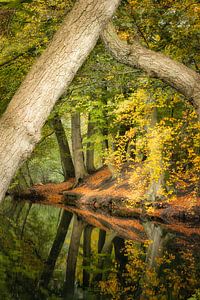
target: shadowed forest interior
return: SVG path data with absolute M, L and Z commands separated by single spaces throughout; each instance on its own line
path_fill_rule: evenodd
M 200 300 L 200 82 L 200 2 L 193 0 L 112 0 L 24 0 L 1 0 L 0 5 L 0 167 L 0 269 L 0 299 L 6 300 L 107 299 L 175 300 L 180 299 Z

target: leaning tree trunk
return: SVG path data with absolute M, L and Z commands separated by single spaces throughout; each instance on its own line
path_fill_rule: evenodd
M 72 146 L 74 162 L 75 171 L 76 183 L 79 183 L 80 179 L 83 179 L 87 174 L 87 173 L 84 161 L 84 157 L 82 141 L 81 133 L 80 114 L 79 112 L 74 112 L 76 113 L 72 113 L 71 120 L 72 140 Z
M 114 57 L 120 62 L 133 67 L 144 70 L 149 76 L 161 79 L 168 84 L 173 87 L 185 96 L 188 100 L 192 101 L 200 117 L 200 75 L 193 70 L 178 62 L 162 54 L 148 49 L 139 44 L 137 41 L 134 42 L 130 45 L 125 41 L 120 40 L 114 27 L 110 22 L 105 29 L 102 34 L 102 38 L 106 46 Z
M 63 125 L 59 116 L 56 114 L 52 121 L 52 126 L 55 132 L 59 148 L 60 154 L 61 163 L 64 175 L 64 179 L 66 180 L 70 178 L 75 176 L 75 172 L 73 162 L 71 156 L 70 150 L 68 142 Z
M 11 101 L 5 113 L 0 120 L 0 139 L 1 143 L 0 156 L 0 200 L 2 200 L 13 176 L 19 167 L 33 151 L 35 144 L 40 140 L 40 131 L 43 125 L 54 105 L 69 85 L 80 66 L 81 66 L 95 45 L 102 29 L 113 14 L 120 1 L 121 0 L 78 0 L 71 12 L 68 14 L 61 27 L 55 35 L 51 43 L 46 50 L 36 62 L 27 76 L 19 89 Z

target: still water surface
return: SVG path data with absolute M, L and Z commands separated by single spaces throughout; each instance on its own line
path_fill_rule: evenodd
M 3 223 L 0 229 L 1 233 L 0 242 L 1 247 L 0 258 L 0 299 L 4 300 L 17 299 L 23 300 L 36 299 L 92 299 L 167 299 L 200 299 L 200 229 L 197 224 L 161 224 L 144 220 L 115 218 L 111 216 L 85 211 L 78 210 L 74 213 L 68 211 L 62 212 L 59 223 L 48 245 L 48 250 L 43 259 L 39 248 L 32 250 L 32 241 L 27 242 L 25 233 L 19 242 L 16 231 L 18 224 L 12 220 L 6 228 L 6 232 Z M 37 238 L 37 245 L 41 245 L 45 241 L 47 229 L 43 237 L 41 226 Z M 27 233 L 32 230 L 35 232 L 35 225 L 27 221 L 25 229 Z

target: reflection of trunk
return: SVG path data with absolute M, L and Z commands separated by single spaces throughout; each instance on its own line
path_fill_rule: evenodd
M 84 267 L 89 268 L 91 259 L 91 236 L 93 228 L 93 227 L 89 225 L 85 227 L 84 231 L 83 248 L 83 285 L 84 287 L 88 287 L 90 282 L 90 274 L 89 270 L 85 269 L 86 268 Z
M 102 270 L 102 272 L 97 274 L 93 280 L 98 282 L 98 281 L 102 280 L 102 274 L 104 267 L 108 267 L 109 263 L 110 264 L 112 248 L 113 248 L 113 239 L 115 238 L 116 234 L 115 232 L 111 231 L 106 233 L 105 242 L 101 251 L 98 262 L 98 267 L 97 265 L 98 270 Z M 106 275 L 105 273 L 104 275 Z
M 150 268 L 154 267 L 155 269 L 157 266 L 157 261 L 156 263 L 157 258 L 158 258 L 162 257 L 166 243 L 168 242 L 170 235 L 168 234 L 164 234 L 162 229 L 160 226 L 156 226 L 154 223 L 146 222 L 148 223 L 144 224 L 145 231 L 147 235 L 148 238 L 151 242 L 147 250 L 146 260 L 148 264 L 149 269 Z
M 52 276 L 57 259 L 64 243 L 69 226 L 72 217 L 72 213 L 69 212 L 64 210 L 62 214 L 61 220 L 59 224 L 55 238 L 51 249 L 47 260 L 40 280 L 42 286 L 46 288 L 47 287 Z
M 72 145 L 74 161 L 75 173 L 76 178 L 76 182 L 79 183 L 79 180 L 84 178 L 87 174 L 84 162 L 84 158 L 83 151 L 81 134 L 80 121 L 80 113 L 76 112 L 72 114 L 71 119 L 72 140 Z
M 91 173 L 95 171 L 94 162 L 94 143 L 88 141 L 87 145 L 86 158 L 86 166 L 88 173 Z M 87 137 L 89 140 L 92 136 L 94 132 L 94 125 L 91 120 L 90 114 L 89 113 L 88 120 L 88 124 Z
M 58 144 L 60 153 L 61 163 L 64 175 L 64 179 L 66 180 L 71 177 L 74 177 L 75 175 L 74 167 L 71 156 L 70 151 L 69 145 L 67 139 L 61 120 L 58 115 L 55 115 L 54 120 L 53 118 L 52 123 L 53 129 L 54 129 Z
M 106 231 L 105 231 L 101 229 L 99 231 L 98 247 L 98 253 L 101 253 L 104 243 L 105 243 Z
M 64 295 L 70 295 L 72 296 L 74 292 L 74 288 L 76 271 L 76 266 L 81 236 L 85 223 L 81 220 L 75 215 L 74 216 L 74 222 L 73 227 L 70 244 L 68 253 L 67 257 L 67 261 L 66 276 L 64 288 Z
M 143 283 L 142 294 L 140 295 L 140 299 L 143 300 L 149 299 L 148 286 L 152 285 L 151 284 L 151 276 L 156 276 L 159 270 L 159 260 L 157 260 L 163 256 L 166 245 L 169 240 L 171 236 L 168 232 L 166 235 L 161 227 L 162 226 L 154 225 L 156 224 L 149 222 L 144 223 L 143 225 L 148 238 L 150 241 L 146 254 L 146 261 L 147 265 L 145 274 L 143 278 Z
M 125 271 L 126 268 L 125 268 L 128 261 L 128 259 L 126 255 L 125 254 L 125 243 L 124 239 L 123 239 L 119 237 L 115 237 L 113 241 L 114 245 L 115 254 L 115 258 L 118 265 L 118 270 L 119 270 L 117 274 L 119 280 L 122 285 L 123 285 L 125 279 L 123 275 Z

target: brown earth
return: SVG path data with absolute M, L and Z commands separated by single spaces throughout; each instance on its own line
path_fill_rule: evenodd
M 130 199 L 134 199 L 134 192 L 129 182 L 129 177 L 128 172 L 123 172 L 118 179 L 113 178 L 111 173 L 108 167 L 104 167 L 93 174 L 88 176 L 81 185 L 74 187 L 74 179 L 70 179 L 66 182 L 56 184 L 36 185 L 20 194 L 14 194 L 15 200 L 24 199 L 37 203 L 56 206 L 69 210 L 78 214 L 89 223 L 94 225 L 103 229 L 112 229 L 118 231 L 121 236 L 128 238 L 139 240 L 143 239 L 143 231 L 141 222 L 150 220 L 162 224 L 169 230 L 185 235 L 200 235 L 200 230 L 196 225 L 200 223 L 200 198 L 196 197 L 192 194 L 172 198 L 161 202 L 151 203 L 136 203 L 135 207 L 130 207 Z

